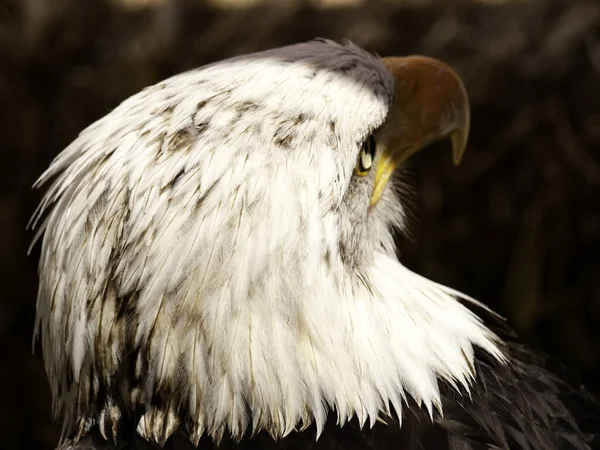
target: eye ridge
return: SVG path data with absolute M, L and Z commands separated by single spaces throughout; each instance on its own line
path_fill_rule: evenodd
M 355 170 L 355 173 L 359 176 L 363 176 L 367 175 L 371 168 L 375 159 L 376 147 L 375 137 L 371 133 L 365 140 L 362 145 L 358 158 Z

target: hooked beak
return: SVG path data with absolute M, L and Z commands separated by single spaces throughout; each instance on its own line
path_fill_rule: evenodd
M 447 65 L 436 59 L 420 56 L 382 58 L 384 63 L 395 79 L 395 97 L 385 122 L 377 133 L 378 145 L 381 149 L 377 163 L 374 188 L 371 199 L 371 206 L 378 202 L 395 168 L 415 153 L 433 143 L 447 138 L 451 141 L 454 165 L 459 164 L 465 151 L 470 127 L 470 110 L 468 97 L 463 84 L 458 75 Z

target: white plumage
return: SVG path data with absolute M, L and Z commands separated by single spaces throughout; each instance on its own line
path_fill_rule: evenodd
M 354 416 L 371 424 L 392 406 L 401 417 L 403 398 L 410 396 L 430 412 L 441 409 L 438 379 L 468 389 L 475 376 L 473 346 L 481 347 L 502 362 L 503 358 L 495 336 L 457 299 L 465 296 L 410 272 L 396 259 L 391 228 L 404 226 L 402 201 L 393 193 L 399 182 L 391 181 L 376 204 L 368 206 L 376 174 L 358 178 L 353 170 L 366 137 L 384 130 L 396 97 L 397 79 L 383 61 L 351 45 L 316 41 L 224 61 L 170 78 L 131 97 L 86 130 L 57 157 L 38 183 L 54 179 L 36 215 L 46 217 L 38 233 L 43 234 L 37 321 L 57 413 L 64 419 L 65 436 L 80 435 L 97 423 L 105 437 L 114 437 L 121 417 L 144 408 L 136 430 L 147 439 L 163 443 L 179 425 L 186 427 L 194 443 L 204 432 L 218 441 L 225 431 L 238 438 L 250 427 L 280 437 L 313 422 L 322 429 L 329 409 L 335 409 L 342 424 Z

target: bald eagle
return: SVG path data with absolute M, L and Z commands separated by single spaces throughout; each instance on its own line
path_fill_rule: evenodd
M 454 162 L 459 164 L 466 146 L 470 123 L 468 96 L 458 75 L 441 61 L 421 56 L 379 58 L 353 45 L 317 40 L 217 62 L 173 77 L 141 91 L 83 131 L 53 162 L 36 184 L 52 181 L 32 221 L 41 241 L 36 334 L 40 337 L 56 415 L 63 421 L 60 449 L 310 448 L 315 449 L 592 449 L 598 442 L 597 402 L 559 366 L 522 344 L 494 313 L 470 297 L 411 272 L 396 257 L 394 234 L 405 229 L 406 194 L 397 170 L 412 154 L 440 139 L 451 139 Z

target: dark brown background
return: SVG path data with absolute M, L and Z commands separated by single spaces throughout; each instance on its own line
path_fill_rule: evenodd
M 0 0 L 0 274 L 1 278 L 0 325 L 0 434 L 3 448 L 50 448 L 56 443 L 58 428 L 50 419 L 50 397 L 39 350 L 31 356 L 38 248 L 27 258 L 26 250 L 32 235 L 23 229 L 41 195 L 29 188 L 49 162 L 79 131 L 141 88 L 177 72 L 232 55 L 320 37 L 350 40 L 382 55 L 422 53 L 441 58 L 454 66 L 463 77 L 473 101 L 472 140 L 462 167 L 453 168 L 448 152 L 424 151 L 412 162 L 410 179 L 415 188 L 413 239 L 402 244 L 405 263 L 424 275 L 474 295 L 506 316 L 524 340 L 562 359 L 576 369 L 594 392 L 600 393 L 600 292 L 596 278 L 600 273 L 600 4 L 597 0 L 379 1 L 338 0 L 253 2 L 252 7 L 235 6 L 235 0 L 147 0 L 124 8 L 122 0 Z

